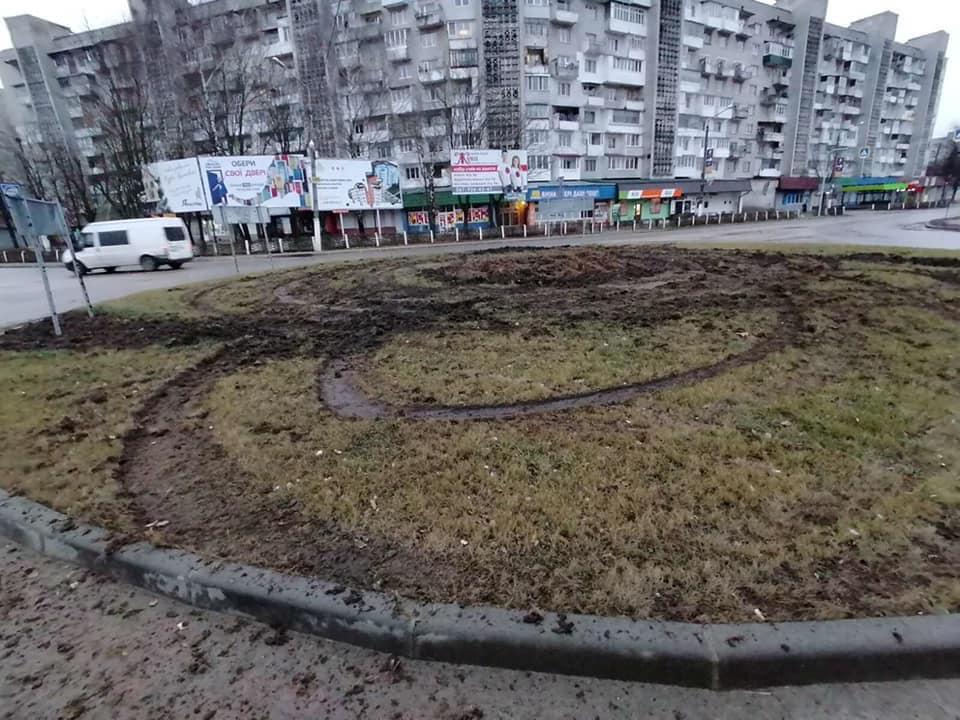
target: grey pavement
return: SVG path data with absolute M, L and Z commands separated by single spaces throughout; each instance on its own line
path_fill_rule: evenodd
M 472 251 L 512 245 L 542 246 L 579 245 L 624 245 L 657 242 L 696 242 L 841 243 L 960 250 L 960 236 L 951 231 L 924 228 L 927 221 L 944 216 L 944 209 L 918 211 L 852 212 L 845 216 L 727 225 L 711 225 L 668 231 L 638 232 L 627 231 L 598 233 L 593 235 L 487 241 L 452 244 L 422 245 L 331 251 L 313 255 L 274 255 L 273 266 L 280 269 L 332 262 L 383 257 L 414 256 Z M 87 284 L 94 304 L 150 289 L 158 289 L 227 277 L 236 273 L 231 258 L 200 258 L 179 270 L 162 269 L 156 272 L 126 271 L 108 275 L 98 272 L 87 277 Z M 35 266 L 0 266 L 0 327 L 41 318 L 48 313 L 39 273 Z M 58 309 L 62 311 L 82 306 L 82 296 L 75 278 L 59 264 L 50 267 L 51 282 Z M 267 272 L 273 265 L 265 255 L 239 258 L 241 273 Z
M 377 653 L 195 609 L 31 553 L 15 544 L 0 545 L 0 718 L 12 720 L 43 718 L 217 718 L 294 718 L 436 720 L 574 720 L 600 718 L 643 718 L 671 720 L 796 718 L 934 720 L 960 717 L 960 681 L 952 680 L 775 688 L 763 691 L 720 692 L 394 659 Z

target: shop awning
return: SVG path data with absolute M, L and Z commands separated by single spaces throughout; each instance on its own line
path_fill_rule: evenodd
M 781 177 L 779 180 L 778 189 L 786 191 L 795 191 L 816 190 L 819 186 L 819 181 L 817 177 L 803 176 L 797 176 L 795 177 Z
M 853 192 L 857 193 L 868 192 L 877 192 L 900 191 L 907 189 L 909 183 L 903 182 L 894 182 L 890 183 L 884 183 L 869 185 L 846 185 L 841 188 L 842 192 Z
M 435 195 L 436 207 L 472 205 L 486 205 L 492 197 L 499 198 L 499 194 L 495 196 L 488 194 L 455 195 L 449 191 L 437 191 Z M 420 191 L 416 192 L 403 192 L 403 208 L 422 208 L 427 207 L 426 192 Z
M 712 194 L 742 192 L 750 192 L 752 188 L 750 179 L 719 179 L 702 181 L 698 179 L 688 180 L 663 180 L 624 182 L 617 182 L 620 199 L 635 199 L 663 197 L 680 197 L 686 195 L 696 195 L 700 193 L 702 187 L 705 194 Z M 672 191 L 671 195 L 661 195 L 666 191 Z M 656 192 L 645 196 L 644 191 Z
M 527 197 L 529 201 L 537 202 L 543 200 L 581 198 L 590 198 L 594 200 L 611 200 L 616 199 L 617 186 L 613 184 L 566 183 L 562 184 L 545 184 L 528 187 Z

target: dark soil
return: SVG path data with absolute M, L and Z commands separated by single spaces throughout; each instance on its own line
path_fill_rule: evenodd
M 526 412 L 556 411 L 583 405 L 622 402 L 642 392 L 698 382 L 787 346 L 818 342 L 809 313 L 827 310 L 840 322 L 863 313 L 839 292 L 833 305 L 828 295 L 809 296 L 803 286 L 813 279 L 851 280 L 837 271 L 844 260 L 913 265 L 921 272 L 949 284 L 957 283 L 957 260 L 905 258 L 875 253 L 828 257 L 730 251 L 682 251 L 671 248 L 635 248 L 481 253 L 447 257 L 441 266 L 418 271 L 432 284 L 398 286 L 392 275 L 406 261 L 386 261 L 349 268 L 352 285 L 332 286 L 332 273 L 312 273 L 268 287 L 254 311 L 200 319 L 128 318 L 105 315 L 69 323 L 69 334 L 55 339 L 44 322 L 29 325 L 0 334 L 0 350 L 71 349 L 86 350 L 221 343 L 221 352 L 168 383 L 136 411 L 136 427 L 126 435 L 118 472 L 141 526 L 153 521 L 170 521 L 149 538 L 220 558 L 236 559 L 294 572 L 316 575 L 362 589 L 397 588 L 414 597 L 436 597 L 435 588 L 451 586 L 453 574 L 464 571 L 445 559 L 403 553 L 385 539 L 359 535 L 330 523 L 317 523 L 272 488 L 258 486 L 239 469 L 218 444 L 201 406 L 216 379 L 274 358 L 326 357 L 332 370 L 318 385 L 334 408 L 361 417 L 392 415 L 447 420 L 494 419 Z M 740 355 L 709 366 L 638 385 L 534 403 L 480 408 L 383 408 L 358 395 L 350 383 L 351 359 L 369 353 L 393 334 L 469 327 L 504 328 L 516 317 L 539 318 L 544 324 L 594 320 L 651 326 L 708 308 L 733 313 L 758 308 L 776 309 L 782 316 L 782 331 Z M 931 300 L 929 294 L 871 283 L 871 300 L 879 304 L 917 304 L 956 318 L 960 309 L 957 300 Z M 200 309 L 217 293 L 216 288 L 193 296 Z M 881 574 L 869 582 L 904 581 Z M 855 572 L 855 562 L 837 572 Z M 277 487 L 292 479 L 277 477 Z M 656 281 L 655 292 L 644 282 Z M 956 522 L 947 531 L 958 533 Z

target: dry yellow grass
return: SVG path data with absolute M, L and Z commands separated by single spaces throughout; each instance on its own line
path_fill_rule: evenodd
M 202 356 L 204 349 L 178 350 L 150 348 L 142 350 L 75 352 L 63 350 L 44 352 L 0 352 L 0 471 L 6 491 L 23 494 L 66 513 L 103 524 L 114 529 L 128 529 L 130 520 L 123 500 L 119 499 L 120 486 L 115 475 L 121 451 L 121 436 L 129 429 L 134 410 L 151 390 Z
M 493 423 L 449 423 L 338 420 L 317 404 L 313 361 L 280 362 L 222 380 L 210 399 L 218 435 L 225 447 L 258 482 L 269 485 L 282 476 L 309 516 L 335 521 L 461 568 L 470 580 L 446 591 L 447 599 L 643 615 L 663 613 L 697 619 L 747 619 L 758 606 L 769 617 L 842 617 L 852 601 L 874 613 L 955 608 L 960 600 L 958 580 L 928 572 L 919 541 L 933 543 L 928 520 L 958 501 L 956 470 L 960 465 L 960 415 L 956 355 L 960 342 L 958 327 L 922 310 L 874 311 L 860 361 L 830 342 L 807 351 L 792 349 L 695 386 L 660 393 L 622 406 Z M 904 564 L 910 583 L 891 582 L 886 573 L 889 563 Z M 269 414 L 284 428 L 276 435 L 253 429 Z M 826 334 L 838 321 L 825 316 L 817 320 Z M 289 441 L 291 428 L 302 440 Z
M 414 333 L 395 336 L 375 351 L 358 381 L 368 394 L 396 404 L 419 403 L 468 404 L 524 401 L 638 382 L 709 364 L 741 352 L 776 327 L 777 313 L 761 310 L 729 316 L 709 311 L 653 326 L 623 326 L 600 322 L 569 323 L 562 326 L 528 318 L 507 332 L 479 329 L 452 330 L 439 333 Z

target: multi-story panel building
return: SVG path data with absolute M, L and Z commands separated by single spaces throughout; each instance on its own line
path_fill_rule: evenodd
M 162 158 L 203 152 L 301 150 L 312 140 L 322 153 L 397 159 L 406 189 L 449 183 L 445 162 L 453 146 L 527 149 L 530 181 L 653 178 L 743 178 L 833 174 L 844 157 L 843 175 L 910 175 L 923 171 L 943 77 L 947 34 L 939 32 L 902 43 L 895 42 L 897 15 L 883 12 L 843 28 L 825 22 L 827 0 L 623 0 L 213 0 L 195 5 L 182 0 L 130 0 L 132 23 L 75 35 L 66 28 L 27 16 L 6 19 L 16 48 L 0 53 L 0 79 L 14 99 L 10 122 L 22 136 L 59 145 L 83 158 L 88 175 L 105 171 L 98 127 L 87 107 L 103 86 L 103 50 L 130 37 L 146 67 L 152 126 Z M 253 95 L 261 99 L 241 129 L 217 123 L 239 81 L 225 78 L 231 55 L 248 58 Z M 283 134 L 277 128 L 276 109 L 285 108 Z

